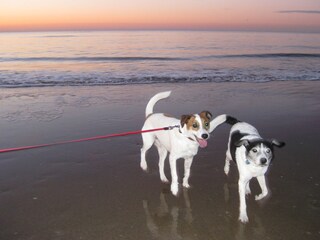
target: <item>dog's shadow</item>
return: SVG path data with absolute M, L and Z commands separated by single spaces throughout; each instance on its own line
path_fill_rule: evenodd
M 190 239 L 189 237 L 181 234 L 179 230 L 182 225 L 187 225 L 189 233 L 192 228 L 192 224 L 193 220 L 192 211 L 187 189 L 183 189 L 181 195 L 180 195 L 183 199 L 183 206 L 179 206 L 171 204 L 172 201 L 168 199 L 172 197 L 170 191 L 170 190 L 165 189 L 160 193 L 158 207 L 151 207 L 152 204 L 145 200 L 142 201 L 143 208 L 146 218 L 146 226 L 153 238 L 158 239 Z

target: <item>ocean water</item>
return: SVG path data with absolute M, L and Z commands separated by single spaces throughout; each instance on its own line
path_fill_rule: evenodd
M 193 82 L 257 82 L 307 80 L 320 81 L 320 34 L 281 33 L 241 32 L 187 31 L 89 31 L 87 32 L 40 32 L 18 33 L 0 33 L 0 87 L 66 86 L 140 84 L 170 82 L 176 83 Z

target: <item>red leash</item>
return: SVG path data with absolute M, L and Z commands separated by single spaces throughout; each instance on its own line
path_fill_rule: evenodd
M 96 140 L 109 138 L 116 137 L 131 135 L 143 133 L 158 131 L 165 130 L 171 130 L 176 127 L 180 127 L 177 125 L 173 126 L 166 127 L 144 130 L 134 131 L 121 133 L 105 135 L 87 138 L 85 138 L 74 140 L 65 141 L 48 144 L 44 144 L 28 146 L 18 147 L 14 148 L 0 149 L 0 153 L 3 153 L 17 151 L 32 149 L 46 147 L 52 146 L 65 144 L 72 143 L 76 143 L 80 142 Z

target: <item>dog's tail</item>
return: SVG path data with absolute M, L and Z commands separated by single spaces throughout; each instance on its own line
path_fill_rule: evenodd
M 146 118 L 151 114 L 153 113 L 153 110 L 154 106 L 159 100 L 164 99 L 170 96 L 171 92 L 172 91 L 168 91 L 164 92 L 161 92 L 152 97 L 149 101 L 146 107 L 146 112 L 145 110 Z
M 233 117 L 226 114 L 222 114 L 214 118 L 210 123 L 210 127 L 209 131 L 210 133 L 215 130 L 215 128 L 224 123 L 229 123 L 227 124 L 233 125 L 239 122 L 241 122 L 240 121 Z

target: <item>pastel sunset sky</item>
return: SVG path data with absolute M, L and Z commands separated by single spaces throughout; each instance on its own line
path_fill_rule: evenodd
M 320 0 L 268 0 L 264 1 L 258 0 L 0 0 L 0 31 L 72 30 L 125 29 L 175 29 L 206 30 L 236 30 L 283 31 L 320 32 Z

